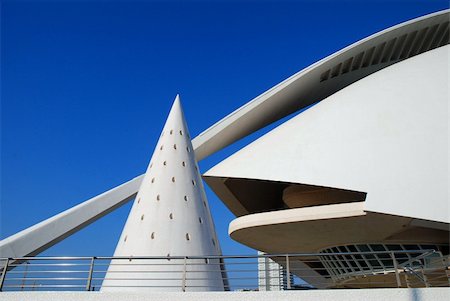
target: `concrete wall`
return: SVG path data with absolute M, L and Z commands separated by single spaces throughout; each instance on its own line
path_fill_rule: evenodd
M 108 301 L 125 300 L 136 301 L 141 300 L 150 301 L 168 300 L 217 301 L 257 301 L 274 300 L 281 301 L 300 300 L 304 301 L 315 300 L 329 300 L 338 301 L 363 300 L 368 301 L 391 300 L 419 301 L 426 300 L 434 301 L 449 300 L 450 294 L 450 288 L 425 288 L 421 289 L 377 289 L 339 290 L 319 290 L 297 291 L 263 292 L 214 292 L 194 293 L 128 293 L 84 292 L 9 292 L 0 293 L 0 301 L 21 301 L 25 300 L 44 301 Z
M 448 71 L 450 67 L 449 54 L 450 46 L 447 45 L 400 62 L 371 75 L 343 89 L 276 128 L 223 161 L 207 172 L 204 176 L 267 180 L 324 186 L 363 192 L 367 193 L 366 210 L 383 213 L 443 222 L 449 222 L 448 199 L 449 127 L 449 98 Z

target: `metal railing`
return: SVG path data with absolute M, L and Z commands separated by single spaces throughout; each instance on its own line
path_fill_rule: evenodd
M 324 288 L 424 287 L 435 286 L 449 286 L 449 262 L 447 257 L 434 250 L 418 250 L 414 251 L 366 252 L 296 254 L 278 254 L 231 256 L 220 256 L 122 257 L 42 257 L 0 258 L 0 291 L 52 291 L 56 290 L 83 291 L 112 290 L 135 289 L 171 291 L 240 290 L 286 290 Z M 367 266 L 368 255 L 384 258 L 382 267 Z M 335 272 L 346 265 L 353 265 L 353 273 L 344 273 L 337 277 Z M 211 287 L 211 279 L 214 275 L 219 279 L 216 287 Z M 352 258 L 353 262 L 338 260 L 332 262 L 329 258 L 342 258 Z M 405 254 L 412 259 L 405 261 Z

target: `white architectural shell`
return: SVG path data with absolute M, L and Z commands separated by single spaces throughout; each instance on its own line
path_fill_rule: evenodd
M 218 138 L 223 135 L 230 141 L 258 128 L 297 108 L 318 101 L 315 105 L 287 121 L 218 164 L 204 174 L 205 181 L 237 217 L 230 223 L 229 234 L 233 239 L 252 248 L 273 254 L 307 252 L 333 253 L 350 251 L 432 249 L 443 258 L 448 258 L 450 213 L 449 208 L 450 133 L 449 88 L 449 10 L 416 19 L 393 27 L 358 42 L 309 67 L 276 86 L 228 116 L 200 135 L 196 141 L 202 156 L 227 142 Z M 358 281 L 375 274 L 365 272 L 363 266 L 344 268 L 339 261 L 340 268 L 324 263 L 320 275 L 315 275 L 311 284 L 317 287 L 347 286 L 361 287 Z M 297 276 L 302 277 L 315 272 L 317 268 L 304 260 L 302 269 L 297 269 Z M 389 280 L 389 275 L 373 278 L 373 284 Z M 372 269 L 377 267 L 369 262 L 366 267 Z M 390 267 L 383 267 L 384 274 Z
M 265 126 L 296 111 L 307 107 L 315 102 L 319 102 L 357 81 L 386 67 L 445 45 L 449 44 L 449 9 L 414 19 L 392 27 L 361 40 L 335 53 L 304 69 L 250 101 L 207 129 L 192 141 L 197 160 L 200 160 Z M 17 257 L 37 254 L 69 235 L 74 233 L 88 224 L 131 198 L 136 194 L 141 178 L 140 176 L 121 185 L 119 190 L 127 193 L 122 195 L 115 188 L 84 203 L 98 211 L 94 218 L 79 213 L 70 209 L 18 233 L 0 242 L 0 255 Z M 236 203 L 232 211 L 239 215 L 245 214 L 245 209 L 239 208 L 240 204 Z M 56 229 L 58 224 L 66 224 L 66 222 L 71 224 L 61 231 L 46 231 L 50 229 Z M 108 205 L 101 204 L 103 199 L 108 199 Z M 40 235 L 43 231 L 47 235 Z
M 223 161 L 207 172 L 206 177 L 257 179 L 324 186 L 367 193 L 364 210 L 450 223 L 448 186 L 449 138 L 449 97 L 448 72 L 450 68 L 449 53 L 450 46 L 444 46 L 383 69 L 334 94 L 306 111 L 293 118 Z M 211 184 L 216 188 L 225 184 Z
M 322 100 L 365 77 L 391 65 L 419 54 L 447 44 L 449 39 L 449 10 L 444 10 L 404 22 L 381 31 L 358 41 L 305 68 L 248 102 L 213 125 L 193 139 L 193 144 L 199 161 L 240 139 L 282 118 Z
M 367 196 L 365 204 L 365 210 L 450 223 L 448 207 L 449 117 L 449 98 L 448 71 L 450 67 L 449 46 L 444 46 L 386 68 L 365 78 L 338 92 L 280 126 L 223 161 L 207 172 L 206 177 L 258 179 L 315 185 L 365 192 Z
M 270 123 L 317 102 L 318 104 L 264 136 L 208 172 L 206 178 L 213 189 L 232 211 L 239 217 L 230 224 L 231 237 L 251 247 L 273 253 L 282 252 L 315 252 L 348 245 L 392 243 L 394 246 L 432 244 L 434 248 L 448 254 L 448 236 L 449 214 L 448 210 L 449 132 L 448 80 L 449 60 L 449 9 L 415 19 L 387 29 L 355 43 L 306 68 L 254 99 L 212 126 L 193 140 L 195 155 L 199 160 Z M 71 209 L 6 239 L 0 243 L 0 251 L 19 256 L 37 253 L 131 198 L 135 194 L 141 178 L 137 178 L 82 204 L 80 208 L 96 208 L 94 215 Z M 271 207 L 273 199 L 260 197 L 265 193 L 251 186 L 255 181 L 267 188 L 284 189 L 277 200 L 279 207 Z M 140 256 L 143 244 L 137 244 L 131 248 L 122 243 L 130 238 L 124 233 L 117 248 L 127 256 Z M 300 197 L 307 195 L 311 186 L 319 192 L 316 204 L 299 202 Z M 147 213 L 134 215 L 129 229 L 144 229 L 137 226 L 148 222 Z M 163 244 L 157 255 L 178 255 L 172 248 L 183 244 Z M 243 194 L 237 197 L 228 185 L 233 180 Z M 313 284 L 318 287 L 329 287 L 328 280 L 324 277 Z M 60 231 L 46 231 L 67 221 L 71 224 Z M 246 208 L 245 198 L 250 199 L 257 208 Z M 164 222 L 167 211 L 156 218 Z M 138 234 L 144 238 L 152 234 L 147 232 Z M 180 280 L 172 283 L 180 288 Z M 173 213 L 173 220 L 180 215 Z M 106 198 L 109 204 L 101 204 Z

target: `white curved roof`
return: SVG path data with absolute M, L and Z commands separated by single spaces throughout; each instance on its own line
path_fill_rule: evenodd
M 278 209 L 262 205 L 267 203 L 260 187 L 252 188 L 251 181 L 263 181 L 273 183 L 291 183 L 335 188 L 366 193 L 366 209 L 370 211 L 449 223 L 450 219 L 448 208 L 449 150 L 449 84 L 448 71 L 450 67 L 449 55 L 450 44 L 419 55 L 379 71 L 332 95 L 315 106 L 287 121 L 218 164 L 204 174 L 205 180 L 232 212 L 239 216 L 254 212 Z M 252 204 L 241 200 L 252 200 Z
M 359 41 L 327 57 L 297 73 L 249 102 L 224 118 L 203 132 L 193 140 L 193 145 L 198 161 L 242 138 L 292 113 L 324 99 L 345 87 L 374 72 L 403 60 L 449 43 L 449 10 L 445 10 L 405 22 L 382 31 Z

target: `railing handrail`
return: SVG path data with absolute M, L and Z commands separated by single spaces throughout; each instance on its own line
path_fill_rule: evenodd
M 442 253 L 432 249 L 404 250 L 343 252 L 259 254 L 236 255 L 184 256 L 49 256 L 0 258 L 0 290 L 24 290 L 35 289 L 48 290 L 59 288 L 76 289 L 83 288 L 87 291 L 95 290 L 100 287 L 135 287 L 133 281 L 145 281 L 136 287 L 177 287 L 184 291 L 204 286 L 195 282 L 209 279 L 209 273 L 221 272 L 220 280 L 226 290 L 232 287 L 256 290 L 261 287 L 261 283 L 270 288 L 277 287 L 281 289 L 295 289 L 299 286 L 293 282 L 295 276 L 306 284 L 311 281 L 326 280 L 336 287 L 340 285 L 357 285 L 367 276 L 384 274 L 396 276 L 392 284 L 396 287 L 415 285 L 408 282 L 408 275 L 413 275 L 422 283 L 429 287 L 429 281 L 421 268 L 427 257 Z M 67 273 L 64 278 L 51 274 Z M 257 279 L 257 284 L 248 284 L 248 280 L 253 281 Z M 130 275 L 137 274 L 132 277 L 124 276 L 123 273 Z M 314 270 L 316 274 L 308 274 L 310 270 Z M 403 283 L 400 277 L 406 277 Z M 370 285 L 379 283 L 372 281 Z M 174 281 L 180 283 L 172 285 Z
M 179 256 L 51 256 L 17 257 L 0 257 L 0 262 L 8 259 L 11 261 L 20 261 L 43 260 L 84 260 L 88 261 L 94 258 L 97 260 L 111 260 L 115 259 L 122 260 L 149 260 L 156 259 L 184 260 L 185 258 L 190 259 L 227 259 L 262 258 L 269 258 L 278 257 L 282 258 L 287 256 L 292 257 L 317 257 L 328 256 L 353 255 L 389 254 L 391 253 L 398 254 L 412 254 L 435 253 L 435 249 L 425 249 L 421 250 L 400 250 L 378 251 L 354 252 L 314 253 L 277 253 L 273 254 L 247 255 L 213 255 L 197 256 L 193 255 Z

